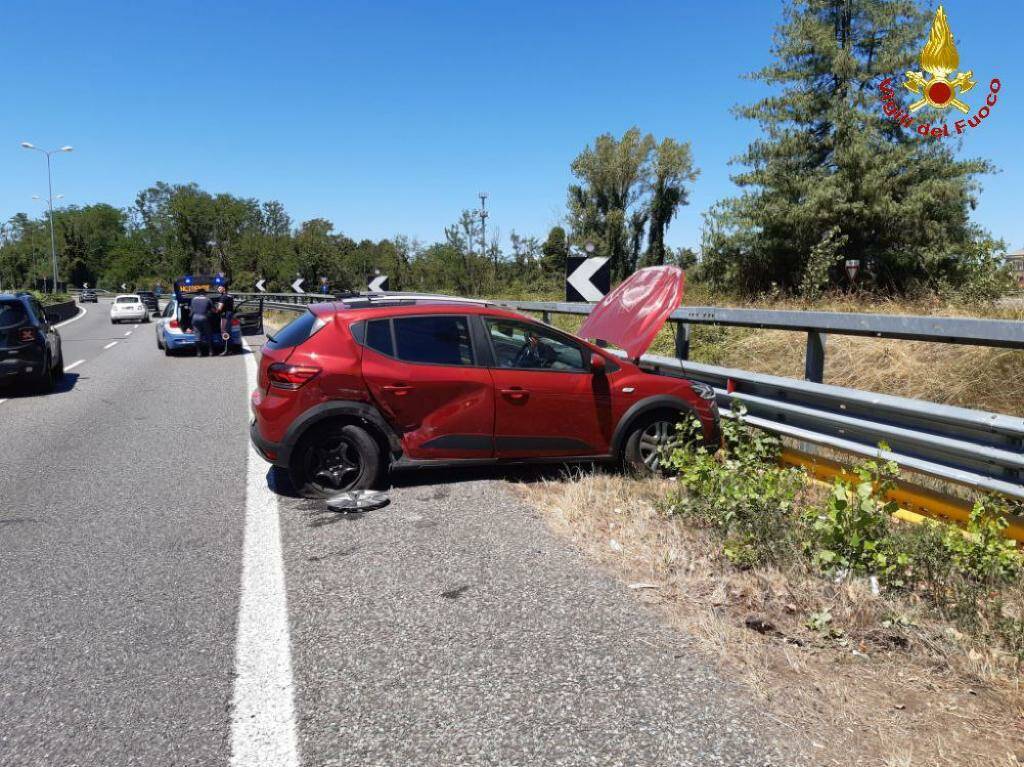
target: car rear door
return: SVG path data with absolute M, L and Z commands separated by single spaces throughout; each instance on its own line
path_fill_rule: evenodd
M 569 336 L 539 324 L 499 317 L 481 317 L 496 361 L 492 373 L 495 389 L 495 449 L 498 458 L 527 458 L 602 455 L 608 454 L 614 425 L 608 373 L 593 374 L 590 369 L 590 349 Z
M 366 320 L 357 334 L 364 346 L 361 363 L 362 374 L 373 399 L 389 421 L 400 432 L 405 454 L 413 459 L 493 458 L 494 390 L 491 372 L 472 339 L 470 317 L 457 314 L 424 314 Z

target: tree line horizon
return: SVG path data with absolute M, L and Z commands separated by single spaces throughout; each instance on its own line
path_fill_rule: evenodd
M 204 191 L 196 183 L 154 183 L 124 209 L 101 203 L 54 211 L 61 279 L 71 284 L 149 286 L 188 273 L 225 273 L 237 287 L 264 278 L 270 287 L 284 289 L 300 276 L 312 290 L 326 276 L 333 291 L 363 289 L 375 269 L 389 275 L 391 288 L 483 295 L 560 293 L 567 256 L 591 242 L 594 254 L 607 257 L 614 282 L 645 266 L 672 263 L 691 269 L 695 278 L 717 290 L 745 295 L 776 291 L 813 297 L 827 290 L 849 287 L 843 264 L 855 259 L 861 267 L 860 286 L 888 294 L 968 290 L 974 296 L 995 297 L 1010 285 L 997 254 L 1006 247 L 970 219 L 980 190 L 978 177 L 996 170 L 987 159 L 958 159 L 951 148 L 905 131 L 880 110 L 875 85 L 885 77 L 914 69 L 932 16 L 921 0 L 795 0 L 786 3 L 773 39 L 770 64 L 749 76 L 770 86 L 761 100 L 734 108 L 735 117 L 757 121 L 761 135 L 734 159 L 739 194 L 716 202 L 706 211 L 699 249 L 667 247 L 664 236 L 700 176 L 686 138 L 653 136 L 633 127 L 620 136 L 601 134 L 572 161 L 564 221 L 541 237 L 511 232 L 507 250 L 495 238 L 481 244 L 480 218 L 465 209 L 437 242 L 425 244 L 401 235 L 376 241 L 351 239 L 322 217 L 295 224 L 279 202 Z M 0 278 L 5 288 L 26 287 L 49 273 L 49 219 L 18 213 L 6 223 L 0 246 Z

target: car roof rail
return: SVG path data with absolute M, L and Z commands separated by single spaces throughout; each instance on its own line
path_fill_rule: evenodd
M 483 306 L 492 305 L 492 301 L 439 294 L 408 292 L 398 292 L 389 291 L 385 292 L 362 292 L 357 295 L 371 303 L 385 301 L 419 301 L 446 302 L 479 305 Z

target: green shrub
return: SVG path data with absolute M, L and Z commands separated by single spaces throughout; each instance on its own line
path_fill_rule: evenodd
M 681 424 L 684 440 L 667 457 L 666 465 L 678 473 L 677 480 L 682 491 L 670 503 L 670 512 L 697 519 L 719 531 L 723 538 L 723 554 L 736 566 L 746 568 L 769 562 L 780 563 L 790 558 L 797 549 L 795 500 L 805 483 L 805 473 L 800 469 L 780 467 L 777 462 L 780 446 L 779 440 L 766 432 L 749 427 L 744 420 L 745 411 L 741 405 L 734 405 L 735 418 L 722 421 L 726 447 L 716 455 L 686 439 L 699 424 Z
M 964 576 L 985 584 L 996 585 L 1013 580 L 1021 572 L 1021 560 L 1015 542 L 1005 537 L 1005 531 L 1008 525 L 1009 504 L 993 495 L 975 501 L 964 533 L 953 527 L 947 527 L 943 539 L 943 544 L 953 566 Z
M 804 514 L 808 534 L 804 545 L 814 564 L 826 573 L 876 576 L 893 585 L 902 585 L 910 563 L 910 556 L 898 546 L 898 538 L 892 534 L 892 514 L 898 509 L 895 502 L 884 500 L 899 474 L 899 467 L 892 461 L 867 460 L 852 468 L 859 480 L 854 483 L 842 478 L 836 478 L 825 506 L 811 508 Z

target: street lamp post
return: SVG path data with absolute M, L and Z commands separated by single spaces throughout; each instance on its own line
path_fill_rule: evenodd
M 58 274 L 58 265 L 55 244 L 55 236 L 53 212 L 52 174 L 51 163 L 51 155 L 60 152 L 72 152 L 74 147 L 66 146 L 53 150 L 44 150 L 28 142 L 22 142 L 21 146 L 26 149 L 39 151 L 46 155 L 48 176 L 48 187 L 49 193 L 48 198 L 49 220 L 51 239 L 51 251 L 53 274 L 53 292 L 57 292 Z

